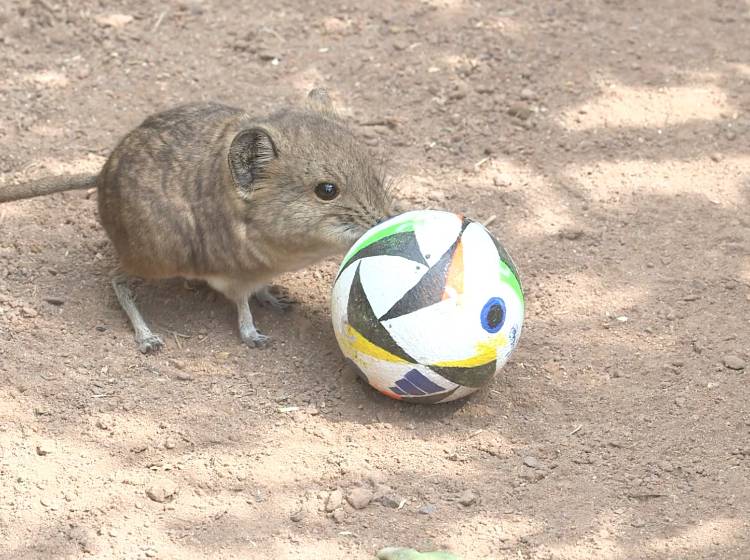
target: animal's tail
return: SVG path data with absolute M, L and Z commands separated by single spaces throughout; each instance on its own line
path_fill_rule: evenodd
M 49 177 L 37 180 L 19 184 L 4 186 L 0 186 L 0 203 L 25 199 L 69 190 L 86 189 L 95 187 L 98 174 L 76 174 L 53 177 Z

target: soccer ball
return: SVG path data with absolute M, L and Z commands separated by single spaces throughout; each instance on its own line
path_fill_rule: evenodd
M 520 337 L 524 315 L 524 299 L 517 271 L 509 255 L 481 224 L 454 213 L 430 210 L 420 210 L 401 214 L 372 228 L 358 240 L 343 259 L 332 291 L 332 319 L 335 335 L 344 355 L 352 362 L 360 375 L 377 390 L 395 399 L 424 403 L 446 402 L 469 395 L 491 379 L 506 362 Z

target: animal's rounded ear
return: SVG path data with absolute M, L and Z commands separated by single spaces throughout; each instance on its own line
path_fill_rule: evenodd
M 247 194 L 251 194 L 255 182 L 265 174 L 269 165 L 277 156 L 277 150 L 270 133 L 263 128 L 253 127 L 239 132 L 234 138 L 229 149 L 228 160 L 229 166 L 234 182 L 240 190 Z
M 335 111 L 332 100 L 326 89 L 322 88 L 316 88 L 309 91 L 307 98 L 308 104 L 312 109 L 327 115 L 335 116 Z

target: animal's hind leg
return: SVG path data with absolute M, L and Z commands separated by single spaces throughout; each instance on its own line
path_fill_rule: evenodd
M 112 285 L 116 296 L 122 308 L 126 313 L 135 332 L 135 339 L 141 352 L 145 354 L 157 351 L 162 348 L 163 342 L 161 338 L 153 333 L 144 320 L 138 309 L 132 292 L 128 284 L 128 279 L 126 275 L 122 274 L 117 274 L 112 281 Z

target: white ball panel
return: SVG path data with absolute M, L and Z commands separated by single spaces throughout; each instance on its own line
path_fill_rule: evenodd
M 384 315 L 390 308 L 423 277 L 429 268 L 421 264 L 405 258 L 394 256 L 383 255 L 361 259 L 360 276 L 365 293 L 373 311 L 377 317 Z
M 425 219 L 415 227 L 415 234 L 421 251 L 429 265 L 433 266 L 455 242 L 461 232 L 462 220 L 458 215 L 449 212 L 423 211 L 430 215 L 429 219 Z

